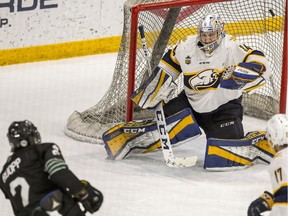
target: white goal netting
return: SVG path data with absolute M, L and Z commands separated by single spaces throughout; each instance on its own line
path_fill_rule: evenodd
M 146 77 L 146 65 L 139 35 L 130 35 L 131 25 L 135 20 L 131 20 L 131 8 L 137 5 L 147 5 L 143 11 L 139 11 L 136 25 L 143 25 L 145 29 L 152 69 L 157 65 L 163 54 L 167 49 L 173 47 L 179 40 L 184 38 L 188 35 L 197 34 L 197 27 L 199 19 L 209 12 L 218 13 L 222 18 L 225 23 L 226 32 L 234 36 L 240 41 L 253 48 L 261 50 L 264 52 L 271 64 L 272 74 L 268 84 L 258 90 L 251 95 L 245 94 L 243 102 L 245 114 L 265 119 L 278 112 L 280 99 L 284 33 L 285 17 L 285 10 L 286 0 L 240 0 L 215 2 L 217 1 L 203 0 L 203 3 L 194 4 L 192 0 L 179 1 L 159 0 L 128 0 L 124 5 L 124 24 L 122 37 L 112 82 L 109 89 L 101 100 L 95 105 L 82 112 L 74 111 L 69 118 L 65 129 L 65 133 L 72 138 L 89 142 L 96 142 L 100 139 L 103 132 L 116 124 L 127 120 L 127 112 L 133 112 L 134 119 L 143 119 L 153 117 L 153 111 L 144 111 L 136 107 L 132 108 L 127 105 L 128 86 L 135 86 L 136 89 Z M 133 75 L 132 83 L 128 83 L 129 69 L 129 61 L 135 59 L 135 78 Z M 136 37 L 135 55 L 131 56 L 129 54 L 133 48 L 130 43 L 132 37 Z M 181 77 L 177 82 L 181 89 Z M 160 3 L 161 7 L 156 6 Z M 166 7 L 164 3 L 168 3 Z

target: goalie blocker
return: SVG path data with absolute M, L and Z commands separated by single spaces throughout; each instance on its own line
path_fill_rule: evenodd
M 105 144 L 105 148 L 108 154 L 108 159 L 119 160 L 125 158 L 134 154 L 151 152 L 160 148 L 161 148 L 161 145 L 159 137 L 159 133 L 156 121 L 150 120 L 145 121 L 133 121 L 126 123 L 122 123 L 114 127 L 107 131 L 103 134 L 102 138 Z M 187 108 L 167 118 L 166 121 L 170 139 L 172 145 L 178 145 L 187 140 L 197 137 L 201 134 L 200 128 L 195 120 L 193 115 L 191 109 Z
M 139 106 L 144 109 L 148 108 L 152 108 L 154 107 L 161 102 L 167 103 L 173 96 L 175 89 L 177 89 L 177 85 L 174 83 L 173 78 L 170 74 L 165 72 L 164 70 L 159 67 L 156 67 L 154 71 L 150 77 L 135 91 L 133 93 L 131 96 L 132 101 Z

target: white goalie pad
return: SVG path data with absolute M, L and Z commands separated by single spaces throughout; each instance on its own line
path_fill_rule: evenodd
M 144 109 L 148 108 L 152 108 L 156 106 L 159 102 L 163 101 L 166 103 L 170 100 L 173 93 L 177 87 L 177 86 L 173 80 L 173 77 L 169 74 L 159 67 L 157 67 L 149 78 L 135 91 L 132 93 L 131 98 L 135 104 L 139 106 Z
M 269 143 L 265 138 L 266 132 L 262 131 L 254 131 L 249 133 L 242 139 L 221 139 L 211 138 L 207 140 L 207 145 L 206 152 L 205 156 L 204 169 L 208 170 L 217 171 L 226 171 L 242 169 L 253 165 L 259 163 L 269 164 L 275 154 L 274 150 Z
M 133 121 L 126 123 L 122 123 L 112 128 L 104 133 L 102 137 L 109 159 L 120 160 L 127 157 L 131 155 L 142 153 L 148 153 L 161 148 L 161 144 L 156 122 L 151 120 L 147 121 Z M 171 116 L 166 119 L 167 127 L 169 133 L 169 137 L 172 145 L 178 145 L 182 142 L 192 138 L 198 137 L 201 133 L 200 129 L 192 114 L 191 109 L 187 108 Z

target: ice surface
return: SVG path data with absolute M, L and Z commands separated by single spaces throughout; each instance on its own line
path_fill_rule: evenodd
M 111 82 L 117 55 L 117 53 L 35 63 L 30 63 L 0 67 L 0 143 L 1 147 L 0 156 L 1 169 L 9 153 L 10 149 L 6 136 L 7 129 L 12 121 L 28 119 L 36 125 L 41 133 L 43 142 L 54 142 L 58 144 L 71 170 L 81 179 L 86 179 L 103 192 L 104 196 L 104 203 L 100 211 L 94 214 L 104 216 L 220 216 L 242 216 L 246 215 L 248 205 L 265 190 L 270 190 L 270 183 L 266 165 L 256 165 L 246 170 L 229 172 L 208 172 L 202 169 L 205 147 L 205 138 L 202 136 L 173 150 L 176 156 L 186 156 L 197 155 L 199 159 L 195 167 L 187 168 L 170 168 L 165 165 L 161 151 L 144 155 L 139 155 L 120 161 L 107 160 L 104 146 L 80 142 L 67 137 L 63 131 L 69 116 L 74 110 L 83 111 L 93 105 L 103 97 Z M 246 131 L 265 129 L 265 121 L 245 116 L 244 125 Z M 5 200 L 4 195 L 0 192 L 1 215 L 8 216 L 13 215 L 9 200 Z

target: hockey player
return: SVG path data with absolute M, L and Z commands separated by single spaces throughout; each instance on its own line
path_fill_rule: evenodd
M 100 191 L 96 189 L 85 180 L 80 181 L 67 166 L 59 148 L 55 143 L 41 143 L 40 134 L 35 126 L 27 120 L 23 121 L 15 121 L 9 127 L 7 136 L 13 153 L 8 159 L 1 172 L 0 185 L 1 189 L 4 193 L 6 198 L 10 200 L 15 216 L 48 216 L 50 212 L 59 213 L 56 215 L 75 216 L 84 216 L 86 211 L 91 213 L 95 212 L 100 208 L 103 201 L 103 196 Z M 85 210 L 81 210 L 79 203 L 81 203 Z
M 273 193 L 266 191 L 258 198 L 251 203 L 248 209 L 248 216 L 260 216 L 262 212 L 271 210 L 270 216 L 288 216 L 288 192 L 287 194 L 288 188 L 288 114 L 277 114 L 272 117 L 267 123 L 267 136 L 268 140 L 272 145 L 276 152 L 277 152 L 272 161 L 269 167 L 269 172 L 272 185 Z
M 257 154 L 247 155 L 247 146 L 251 144 L 257 139 L 262 141 L 265 136 L 262 132 L 250 134 L 249 137 L 244 137 L 244 132 L 242 123 L 243 113 L 243 108 L 241 103 L 243 92 L 251 92 L 255 89 L 265 84 L 270 72 L 267 60 L 262 52 L 236 42 L 234 37 L 227 35 L 224 28 L 224 23 L 218 14 L 209 14 L 201 19 L 198 29 L 198 35 L 188 36 L 186 40 L 181 42 L 172 49 L 167 51 L 153 73 L 131 96 L 132 100 L 139 106 L 144 109 L 154 108 L 158 103 L 165 101 L 164 110 L 165 116 L 169 117 L 177 114 L 183 110 L 188 108 L 191 112 L 193 119 L 193 124 L 201 127 L 205 133 L 208 140 L 205 162 L 205 168 L 210 167 L 227 166 L 227 159 L 233 157 L 232 164 L 234 167 L 235 162 L 241 166 L 251 165 Z M 137 143 L 121 145 L 116 148 L 115 134 L 111 135 L 119 126 L 110 130 L 103 135 L 103 139 L 105 143 L 109 156 L 114 159 L 120 159 L 128 156 L 132 150 L 137 149 Z M 223 153 L 222 148 L 218 149 L 219 145 L 217 140 L 217 149 L 209 147 L 214 142 L 214 139 L 222 139 L 219 144 L 225 146 L 246 146 L 243 150 L 246 155 L 230 155 L 233 150 L 229 149 L 229 154 Z M 176 98 L 170 99 L 173 94 L 176 87 L 175 81 L 181 73 L 184 75 L 184 91 L 179 94 Z M 273 155 L 267 143 L 260 146 L 265 148 L 264 152 L 265 158 L 263 161 L 268 162 Z M 176 130 L 180 135 L 182 140 L 193 137 L 200 133 L 190 130 L 191 135 L 186 131 L 184 135 L 181 130 Z M 145 148 L 151 150 L 156 142 L 147 144 Z M 239 143 L 232 141 L 236 139 L 245 139 Z M 140 146 L 145 149 L 142 142 Z M 225 161 L 220 160 L 223 156 Z M 131 140 L 131 136 L 127 139 Z M 125 148 L 129 145 L 129 149 Z
M 226 35 L 224 28 L 224 24 L 217 14 L 209 14 L 200 21 L 197 36 L 190 36 L 173 49 L 168 51 L 161 60 L 159 66 L 155 69 L 154 73 L 147 82 L 134 92 L 132 96 L 133 101 L 142 108 L 150 108 L 154 107 L 161 101 L 165 101 L 171 94 L 175 85 L 173 82 L 182 72 L 184 75 L 184 91 L 176 98 L 172 100 L 164 106 L 164 111 L 166 116 L 170 116 L 180 110 L 187 107 L 191 108 L 195 117 L 197 122 L 204 131 L 207 137 L 231 139 L 239 139 L 244 137 L 242 121 L 243 113 L 242 103 L 241 105 L 243 91 L 248 92 L 266 83 L 265 78 L 269 76 L 269 70 L 267 61 L 264 55 L 261 51 L 255 50 L 243 44 L 238 44 L 231 35 Z M 155 78 L 158 82 L 160 73 L 168 77 L 160 88 L 155 88 Z

